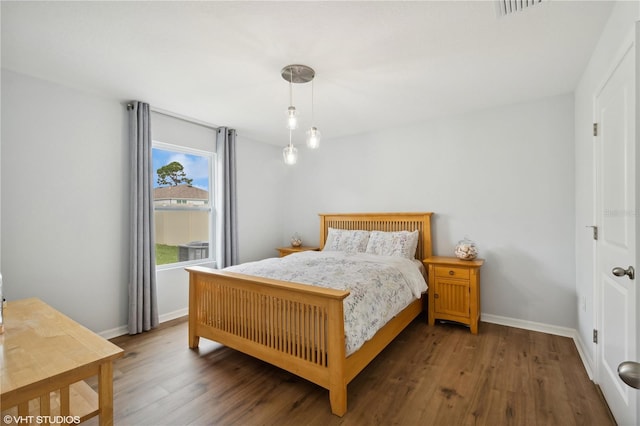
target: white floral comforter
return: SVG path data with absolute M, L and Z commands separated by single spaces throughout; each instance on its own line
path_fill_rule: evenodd
M 404 258 L 357 253 L 307 251 L 290 255 L 283 258 L 272 258 L 224 268 L 228 271 L 257 276 L 330 288 L 350 291 L 350 295 L 344 300 L 346 347 L 347 356 L 353 353 L 365 342 L 373 337 L 377 331 L 411 302 L 427 290 L 427 286 L 418 265 L 413 261 Z

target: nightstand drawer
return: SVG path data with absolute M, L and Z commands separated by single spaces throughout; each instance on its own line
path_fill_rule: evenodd
M 461 279 L 469 279 L 470 273 L 468 268 L 461 268 L 445 266 L 435 266 L 435 273 L 436 277 L 456 278 Z

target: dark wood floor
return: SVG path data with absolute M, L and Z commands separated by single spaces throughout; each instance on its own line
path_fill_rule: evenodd
M 428 425 L 609 425 L 614 423 L 596 387 L 588 378 L 572 339 L 481 322 L 479 335 L 473 337 L 465 327 L 448 324 L 428 326 L 420 316 L 348 386 L 348 411 L 342 419 L 330 413 L 328 391 L 284 371 L 202 338 L 198 352 L 187 348 L 187 322 L 183 319 L 164 324 L 159 329 L 137 336 L 123 336 L 112 340 L 126 351 L 125 357 L 115 362 L 114 373 L 115 425 L 122 425 Z M 88 424 L 97 424 L 96 418 Z

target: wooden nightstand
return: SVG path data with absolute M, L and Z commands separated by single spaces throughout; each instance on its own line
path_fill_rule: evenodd
M 469 325 L 472 334 L 478 334 L 478 323 L 480 316 L 480 269 L 485 261 L 481 259 L 463 260 L 453 257 L 435 256 L 422 260 L 428 271 L 428 325 L 434 325 L 436 319 L 449 320 Z
M 283 257 L 293 253 L 305 251 L 318 251 L 320 247 L 303 246 L 297 247 L 290 246 L 286 247 L 279 247 L 275 249 L 279 251 L 279 257 Z

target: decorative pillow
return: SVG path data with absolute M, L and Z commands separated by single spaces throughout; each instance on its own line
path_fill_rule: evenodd
M 352 253 L 357 252 L 365 253 L 370 233 L 371 232 L 362 230 L 345 230 L 333 228 L 329 228 L 327 238 L 323 250 L 330 251 L 340 251 Z
M 419 234 L 418 229 L 412 232 L 406 231 L 390 232 L 372 231 L 369 238 L 368 244 L 366 249 L 366 253 L 380 255 L 402 257 L 409 259 L 414 259 L 418 243 Z

